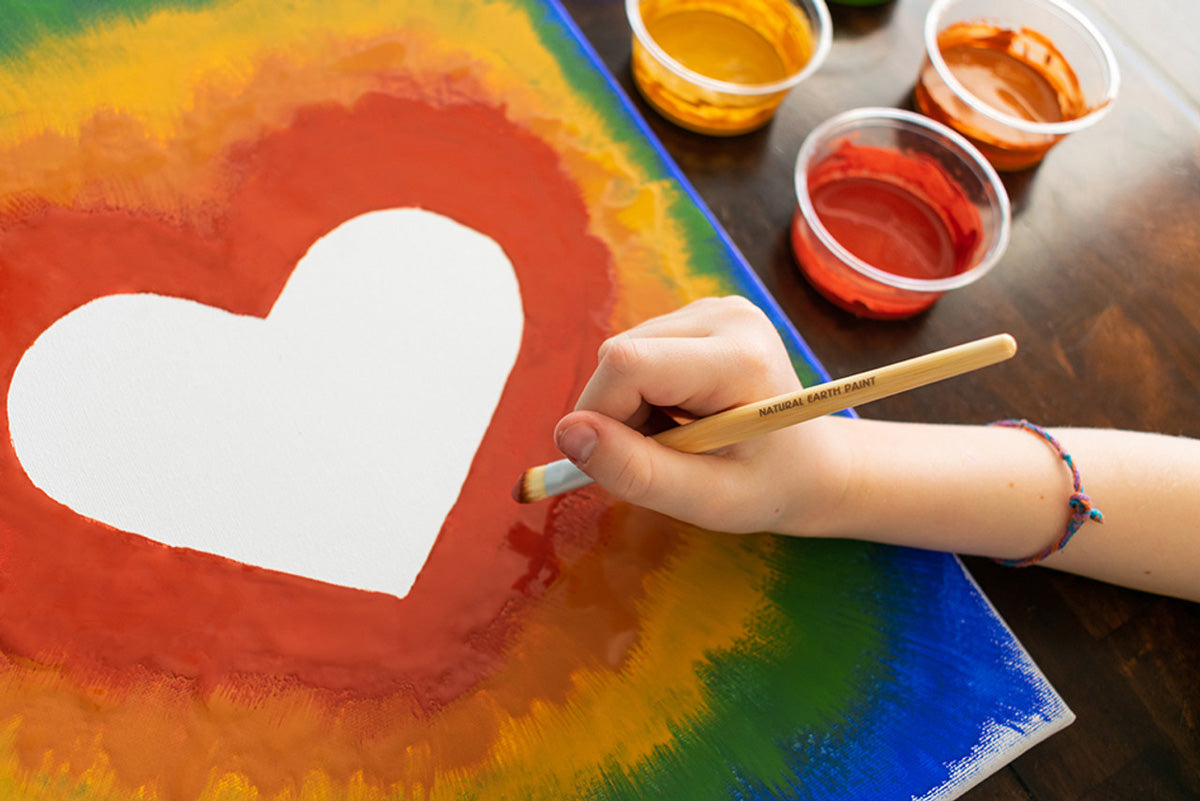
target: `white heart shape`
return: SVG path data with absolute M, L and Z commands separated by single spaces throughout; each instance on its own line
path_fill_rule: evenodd
M 7 394 L 10 431 L 17 456 L 34 485 L 79 514 L 152 539 L 332 583 L 404 596 L 415 581 L 458 494 L 518 354 L 525 319 L 513 265 L 493 239 L 444 217 L 418 209 L 389 209 L 356 216 L 316 242 L 297 266 L 265 321 L 181 299 L 142 293 L 98 298 L 56 321 L 22 357 Z

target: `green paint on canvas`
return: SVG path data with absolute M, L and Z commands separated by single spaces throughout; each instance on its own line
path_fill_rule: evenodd
M 612 801 L 632 801 L 649 796 L 700 801 L 727 799 L 746 777 L 753 777 L 755 787 L 782 788 L 795 781 L 805 756 L 787 743 L 797 730 L 821 734 L 835 741 L 843 724 L 863 713 L 870 702 L 862 689 L 876 685 L 880 677 L 869 673 L 883 663 L 887 645 L 881 622 L 885 612 L 864 601 L 860 588 L 890 581 L 872 558 L 872 550 L 854 542 L 811 542 L 764 535 L 745 539 L 747 546 L 761 549 L 777 573 L 767 592 L 769 603 L 739 646 L 710 655 L 708 663 L 697 666 L 709 691 L 707 712 L 676 732 L 675 743 L 634 769 L 611 766 L 602 785 L 592 787 L 590 797 Z

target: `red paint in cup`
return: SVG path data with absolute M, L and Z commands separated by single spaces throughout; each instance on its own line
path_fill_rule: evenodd
M 803 274 L 830 301 L 860 316 L 885 319 L 905 318 L 928 308 L 946 291 L 971 283 L 992 267 L 1008 243 L 1009 202 L 995 172 L 972 146 L 944 126 L 914 114 L 893 109 L 864 109 L 837 116 L 810 134 L 798 158 L 796 177 L 798 204 L 791 231 L 793 250 Z

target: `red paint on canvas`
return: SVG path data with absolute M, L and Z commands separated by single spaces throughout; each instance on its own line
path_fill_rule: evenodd
M 500 244 L 516 269 L 527 317 L 519 358 L 460 495 L 416 584 L 405 599 L 339 587 L 159 544 L 85 519 L 48 498 L 26 479 L 9 442 L 6 412 L 0 408 L 0 517 L 6 551 L 0 555 L 0 635 L 8 652 L 122 682 L 160 673 L 207 688 L 248 676 L 285 676 L 302 686 L 362 696 L 400 694 L 419 710 L 451 702 L 495 669 L 525 603 L 545 590 L 557 556 L 537 540 L 546 527 L 547 506 L 517 506 L 508 495 L 508 482 L 526 466 L 529 439 L 549 430 L 579 390 L 566 362 L 590 363 L 604 335 L 610 294 L 609 253 L 587 232 L 588 212 L 549 147 L 511 124 L 495 109 L 471 105 L 430 105 L 376 94 L 349 108 L 331 106 L 301 110 L 289 127 L 231 153 L 228 172 L 242 177 L 221 215 L 204 231 L 153 214 L 33 208 L 0 241 L 0 298 L 23 314 L 0 316 L 0 386 L 6 387 L 22 354 L 44 328 L 88 300 L 115 293 L 146 292 L 187 298 L 238 313 L 265 317 L 306 248 L 340 223 L 371 209 L 414 206 L 440 213 L 486 234 Z M 462 145 L 466 136 L 487 138 L 486 150 Z M 592 319 L 579 319 L 570 309 L 596 308 Z

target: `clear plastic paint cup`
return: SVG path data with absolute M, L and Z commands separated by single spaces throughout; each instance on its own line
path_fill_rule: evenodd
M 802 274 L 827 300 L 859 316 L 880 319 L 902 319 L 928 309 L 946 292 L 969 285 L 990 271 L 1007 248 L 1011 222 L 1010 201 L 995 169 L 965 138 L 938 122 L 913 112 L 887 108 L 861 108 L 837 115 L 810 132 L 801 147 L 795 169 L 797 207 L 790 232 L 794 254 Z
M 685 128 L 708 135 L 728 136 L 745 133 L 767 124 L 788 92 L 818 68 L 829 52 L 833 29 L 824 0 L 626 0 L 626 11 L 633 33 L 632 69 L 636 86 L 648 102 L 666 118 Z
M 935 0 L 927 15 L 924 30 L 926 58 L 917 79 L 914 97 L 916 107 L 923 113 L 950 126 L 969 138 L 999 170 L 1018 170 L 1038 164 L 1055 144 L 1067 135 L 1089 127 L 1108 113 L 1116 97 L 1120 81 L 1118 65 L 1112 50 L 1095 26 L 1075 9 L 1060 0 Z

